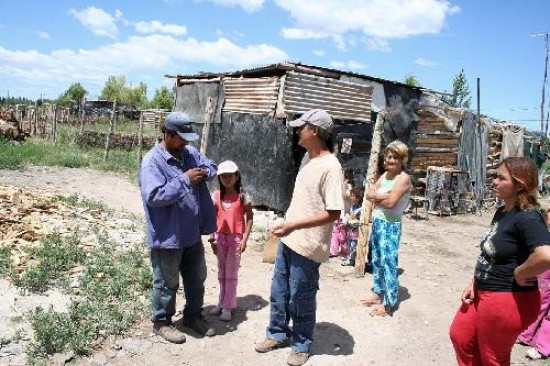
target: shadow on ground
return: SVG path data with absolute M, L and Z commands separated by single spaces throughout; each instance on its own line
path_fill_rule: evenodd
M 311 350 L 313 355 L 329 355 L 340 356 L 353 354 L 353 350 L 355 345 L 355 341 L 349 332 L 345 329 L 333 323 L 325 322 L 318 322 L 315 328 L 313 345 Z

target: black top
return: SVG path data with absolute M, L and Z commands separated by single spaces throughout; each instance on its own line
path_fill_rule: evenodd
M 537 283 L 523 287 L 518 285 L 514 278 L 514 269 L 524 263 L 537 246 L 550 245 L 550 234 L 546 224 L 540 212 L 535 210 L 521 210 L 518 206 L 508 212 L 504 211 L 504 207 L 500 207 L 496 212 L 491 224 L 491 228 L 484 236 L 481 241 L 481 254 L 477 262 L 475 270 L 475 283 L 476 289 L 501 292 L 520 292 L 538 290 Z

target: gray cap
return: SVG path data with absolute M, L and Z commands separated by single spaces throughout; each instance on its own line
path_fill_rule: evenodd
M 199 137 L 192 129 L 191 123 L 193 123 L 188 115 L 182 112 L 176 111 L 168 114 L 164 123 L 165 129 L 171 131 L 176 132 L 179 136 L 188 141 L 196 141 Z
M 299 118 L 293 121 L 288 122 L 288 126 L 293 127 L 299 127 L 307 123 L 312 125 L 317 126 L 331 133 L 333 128 L 333 123 L 332 119 L 329 114 L 325 110 L 319 109 L 314 109 L 306 112 Z

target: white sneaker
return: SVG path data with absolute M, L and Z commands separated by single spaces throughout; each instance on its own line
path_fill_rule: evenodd
M 224 309 L 221 311 L 220 320 L 225 321 L 230 321 L 232 318 L 232 314 L 231 310 L 225 309 Z
M 222 313 L 222 309 L 218 306 L 214 306 L 209 312 L 210 315 L 220 315 Z
M 542 356 L 538 351 L 536 348 L 531 348 L 526 351 L 526 357 L 532 360 L 538 360 L 542 358 Z

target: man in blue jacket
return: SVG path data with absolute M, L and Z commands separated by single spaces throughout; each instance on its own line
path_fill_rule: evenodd
M 187 143 L 198 139 L 198 135 L 193 132 L 190 118 L 182 112 L 172 112 L 167 116 L 163 130 L 163 140 L 157 143 L 144 157 L 140 172 L 140 186 L 147 225 L 147 238 L 149 243 L 153 273 L 152 308 L 153 313 L 152 317 L 154 333 L 173 343 L 185 343 L 185 335 L 173 326 L 172 319 L 175 313 L 176 294 L 179 286 L 179 276 L 181 273 L 186 302 L 183 314 L 183 325 L 204 336 L 214 336 L 215 332 L 201 315 L 204 300 L 206 273 L 205 251 L 200 237 L 216 230 L 215 210 L 205 182 L 216 177 L 217 165 Z

